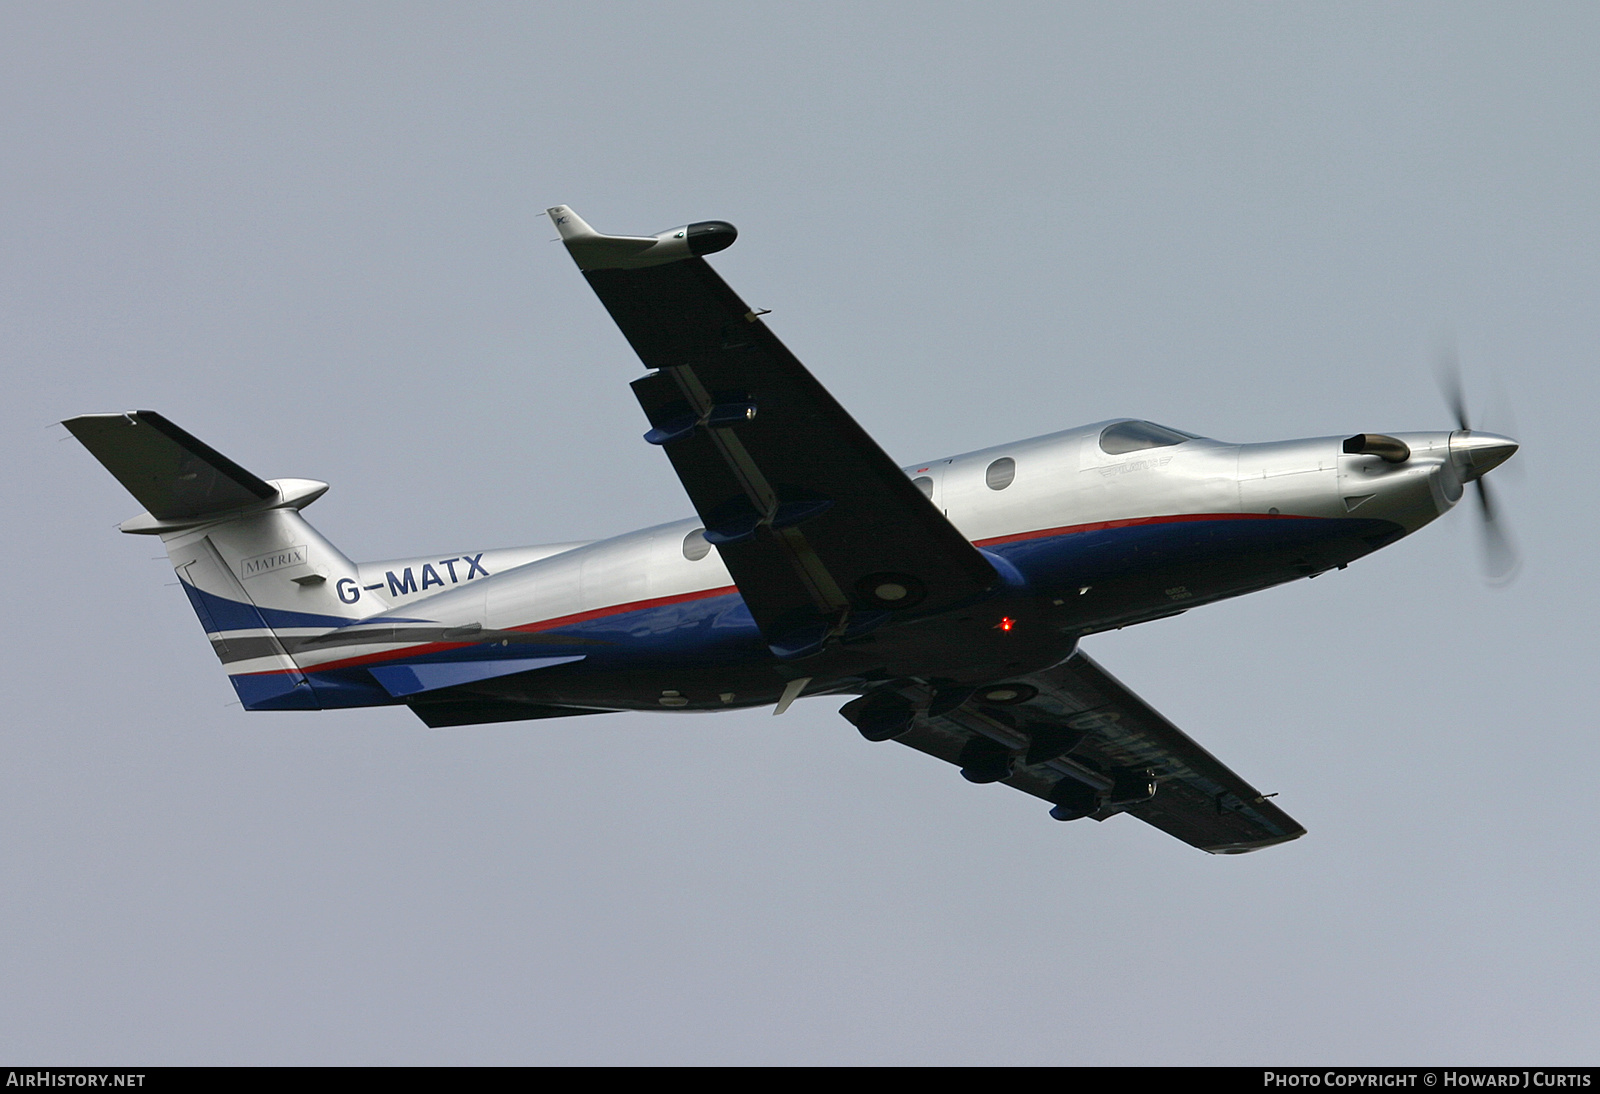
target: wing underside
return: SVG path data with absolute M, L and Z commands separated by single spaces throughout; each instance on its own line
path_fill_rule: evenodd
M 780 657 L 814 653 L 828 637 L 881 623 L 895 613 L 930 613 L 982 595 L 998 578 L 992 567 L 704 260 L 686 251 L 658 264 L 640 266 L 634 250 L 649 239 L 569 234 L 575 216 L 563 207 L 551 211 L 584 275 L 643 363 L 654 372 L 632 384 L 651 427 L 646 439 L 664 449 L 769 644 Z M 663 247 L 686 235 L 692 244 L 701 225 L 660 236 Z
M 942 710 L 941 693 L 911 685 L 871 693 L 847 705 L 843 711 L 867 736 L 892 739 L 961 767 L 974 782 L 999 781 L 1054 804 L 1053 815 L 1066 819 L 1086 815 L 1102 821 L 1123 811 L 1197 848 L 1213 853 L 1241 853 L 1298 838 L 1305 829 L 1084 654 L 1080 653 L 1053 669 L 974 691 L 953 708 Z

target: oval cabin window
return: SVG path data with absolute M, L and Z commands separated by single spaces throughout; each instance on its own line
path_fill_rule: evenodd
M 1003 457 L 994 461 L 988 466 L 985 477 L 986 485 L 992 490 L 1002 490 L 1009 486 L 1014 480 L 1016 471 L 1016 461 L 1009 457 Z
M 706 557 L 711 549 L 711 545 L 704 537 L 704 528 L 696 528 L 685 536 L 682 546 L 682 552 L 685 558 L 690 561 L 698 561 Z
M 913 484 L 923 493 L 925 497 L 932 498 L 933 490 L 933 481 L 930 477 L 924 476 L 913 479 Z

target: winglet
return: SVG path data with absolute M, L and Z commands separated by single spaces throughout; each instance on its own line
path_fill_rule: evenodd
M 724 221 L 697 222 L 647 237 L 609 236 L 597 232 L 569 207 L 562 205 L 550 208 L 548 212 L 569 252 L 581 270 L 644 268 L 714 253 L 730 246 L 737 237 L 737 229 Z

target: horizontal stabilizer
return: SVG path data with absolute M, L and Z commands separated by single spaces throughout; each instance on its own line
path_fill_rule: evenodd
M 428 700 L 410 702 L 411 709 L 428 727 L 436 729 L 518 721 L 580 716 L 616 712 L 601 709 L 533 704 L 507 700 L 481 699 L 447 699 L 438 701 Z
M 371 666 L 368 671 L 393 697 L 400 698 L 445 688 L 474 683 L 513 674 L 581 660 L 583 655 L 480 661 L 444 662 L 398 665 Z
M 132 411 L 122 414 L 79 415 L 62 423 L 157 520 L 181 520 L 234 511 L 278 497 L 277 489 L 153 411 Z

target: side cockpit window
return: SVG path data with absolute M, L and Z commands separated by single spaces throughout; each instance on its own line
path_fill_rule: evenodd
M 1177 445 L 1191 439 L 1195 436 L 1145 421 L 1124 421 L 1109 426 L 1100 433 L 1099 444 L 1104 453 L 1115 455 L 1148 449 Z

